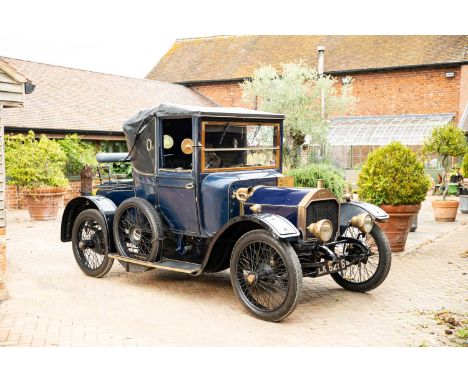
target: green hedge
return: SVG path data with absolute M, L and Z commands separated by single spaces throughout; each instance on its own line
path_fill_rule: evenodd
M 295 177 L 295 186 L 312 188 L 317 186 L 317 182 L 320 178 L 324 180 L 324 187 L 330 190 L 339 198 L 341 198 L 345 190 L 345 181 L 344 172 L 333 165 L 328 163 L 314 163 L 316 164 L 311 164 L 295 169 L 291 169 L 288 174 Z

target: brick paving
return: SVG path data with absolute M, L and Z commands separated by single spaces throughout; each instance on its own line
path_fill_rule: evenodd
M 227 272 L 196 277 L 162 271 L 151 271 L 139 274 L 126 273 L 117 261 L 108 276 L 101 279 L 86 277 L 78 268 L 73 257 L 70 244 L 58 241 L 60 220 L 49 222 L 28 222 L 23 211 L 10 213 L 7 234 L 7 270 L 10 299 L 0 303 L 0 346 L 67 346 L 230 345 L 253 346 L 260 345 L 283 346 L 293 345 L 348 346 L 418 346 L 422 345 L 437 346 L 451 344 L 443 333 L 444 327 L 435 325 L 432 312 L 444 309 L 466 315 L 468 311 L 468 220 L 466 215 L 459 215 L 458 222 L 440 232 L 437 240 L 417 246 L 413 239 L 410 251 L 394 255 L 392 268 L 386 282 L 377 289 L 367 294 L 352 293 L 342 289 L 328 276 L 316 279 L 305 279 L 303 296 L 295 312 L 281 323 L 269 323 L 258 320 L 247 314 L 235 298 Z M 420 222 L 420 230 L 424 232 L 424 222 Z

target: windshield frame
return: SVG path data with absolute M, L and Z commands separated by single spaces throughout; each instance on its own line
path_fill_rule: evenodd
M 210 120 L 201 122 L 201 147 L 200 154 L 201 172 L 205 173 L 218 172 L 243 171 L 266 169 L 281 169 L 281 152 L 282 148 L 281 139 L 281 124 L 277 121 L 241 121 L 233 119 L 222 120 Z M 219 125 L 224 126 L 228 124 L 243 125 L 249 126 L 250 125 L 256 126 L 260 125 L 273 126 L 275 130 L 275 135 L 276 145 L 271 148 L 258 148 L 261 149 L 267 149 L 275 151 L 275 165 L 255 166 L 230 167 L 210 168 L 206 168 L 205 153 L 205 143 L 206 125 Z M 246 148 L 245 151 L 254 150 L 255 148 L 250 149 Z M 223 151 L 223 149 L 219 149 L 218 151 Z M 210 149 L 209 151 L 215 151 Z

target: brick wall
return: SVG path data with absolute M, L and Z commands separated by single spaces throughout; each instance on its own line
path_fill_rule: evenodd
M 355 111 L 351 115 L 389 115 L 412 114 L 456 113 L 458 118 L 460 89 L 460 67 L 455 68 L 419 69 L 398 70 L 353 74 L 353 95 L 358 98 Z M 455 78 L 445 78 L 445 71 L 455 71 Z M 338 77 L 338 86 L 341 87 L 341 77 Z
M 25 208 L 23 202 L 21 190 L 18 186 L 11 185 L 7 185 L 6 200 L 6 208 L 10 210 L 23 209 Z M 66 193 L 64 197 L 64 206 L 70 200 L 75 197 L 80 196 L 80 192 L 81 184 L 80 180 L 69 180 L 69 186 Z
M 468 83 L 468 70 L 466 65 L 463 69 L 463 74 L 459 66 L 457 67 L 414 69 L 369 72 L 352 75 L 354 82 L 353 94 L 358 98 L 356 108 L 352 115 L 388 115 L 411 114 L 454 113 L 459 117 L 460 99 L 460 85 L 462 73 L 464 82 Z M 213 83 L 192 85 L 195 90 L 223 106 L 234 106 L 255 107 L 255 105 L 244 105 L 241 100 L 242 92 L 238 82 L 217 82 Z M 455 71 L 455 78 L 445 78 L 445 71 Z M 462 94 L 468 101 L 468 91 L 466 84 Z M 338 77 L 338 89 L 341 85 L 341 77 Z
M 242 92 L 239 82 L 217 82 L 215 83 L 199 84 L 191 86 L 190 87 L 212 100 L 220 105 L 228 107 L 246 107 L 255 108 L 255 105 L 250 105 L 243 103 L 242 98 Z
M 64 205 L 65 205 L 72 199 L 78 196 L 80 196 L 81 182 L 80 180 L 72 180 L 74 181 L 69 181 L 69 186 L 65 195 L 64 196 Z

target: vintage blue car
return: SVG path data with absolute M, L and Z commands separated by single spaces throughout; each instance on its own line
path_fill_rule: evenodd
M 196 276 L 206 272 L 220 272 L 229 268 L 233 289 L 243 306 L 256 317 L 269 321 L 280 321 L 294 310 L 302 293 L 303 277 L 316 277 L 329 274 L 343 288 L 364 293 L 383 283 L 390 269 L 391 253 L 386 236 L 374 222 L 388 220 L 388 215 L 376 206 L 336 196 L 325 188 L 294 188 L 282 173 L 283 115 L 239 108 L 201 107 L 163 104 L 153 109 L 143 111 L 124 123 L 123 127 L 129 152 L 122 154 L 97 154 L 99 162 L 131 161 L 132 179 L 101 182 L 96 196 L 76 197 L 65 206 L 61 228 L 61 241 L 71 241 L 75 258 L 82 271 L 88 276 L 103 277 L 110 269 L 116 258 L 128 272 L 140 272 L 155 268 L 181 272 Z

